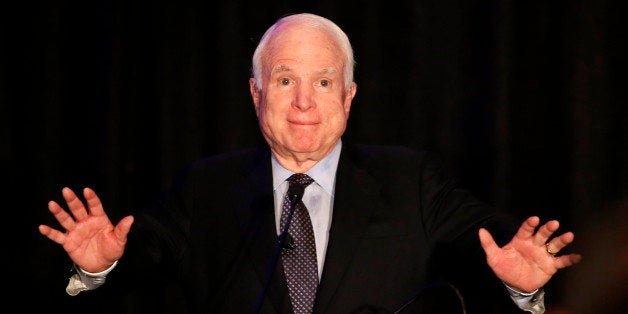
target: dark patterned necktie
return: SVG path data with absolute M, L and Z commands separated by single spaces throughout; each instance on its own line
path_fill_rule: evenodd
M 318 274 L 315 241 L 313 230 L 309 214 L 306 207 L 300 199 L 298 199 L 290 222 L 288 232 L 292 240 L 292 244 L 289 249 L 283 249 L 281 253 L 282 262 L 288 286 L 290 298 L 293 308 L 295 314 L 307 314 L 312 313 L 315 298 L 318 285 Z M 293 174 L 288 180 L 291 187 L 288 191 L 296 187 L 302 190 L 314 181 L 307 174 Z M 282 213 L 280 222 L 281 226 L 281 230 L 285 230 L 291 205 L 290 193 L 286 193 L 282 206 Z

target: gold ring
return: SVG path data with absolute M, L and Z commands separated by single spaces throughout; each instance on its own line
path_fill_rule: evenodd
M 547 243 L 545 244 L 547 253 L 551 255 L 555 255 L 557 253 L 555 252 L 554 252 L 550 249 L 549 244 L 550 243 Z

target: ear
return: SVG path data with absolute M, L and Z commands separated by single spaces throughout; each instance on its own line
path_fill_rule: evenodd
M 357 91 L 357 83 L 353 82 L 350 87 L 348 91 L 346 93 L 343 106 L 346 114 L 348 117 L 351 107 L 352 101 Z
M 251 94 L 257 116 L 259 116 L 260 93 L 256 86 L 256 79 L 254 78 L 250 78 L 249 81 L 250 94 Z

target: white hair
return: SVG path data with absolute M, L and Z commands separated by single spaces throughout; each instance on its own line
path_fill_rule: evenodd
M 256 88 L 261 90 L 262 84 L 262 57 L 269 43 L 273 38 L 278 27 L 284 24 L 290 24 L 305 25 L 323 30 L 333 38 L 339 46 L 344 56 L 344 65 L 345 89 L 348 90 L 353 82 L 353 76 L 355 63 L 352 46 L 345 32 L 337 25 L 329 19 L 316 15 L 308 13 L 301 13 L 286 16 L 278 20 L 270 27 L 265 32 L 256 48 L 252 58 L 252 74 L 256 81 Z

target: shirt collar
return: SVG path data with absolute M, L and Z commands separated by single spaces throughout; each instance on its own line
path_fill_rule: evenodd
M 333 195 L 335 176 L 339 160 L 342 144 L 340 139 L 330 153 L 314 165 L 310 170 L 306 172 L 309 176 L 329 194 Z M 271 163 L 272 163 L 273 183 L 273 189 L 275 190 L 287 179 L 295 173 L 283 167 L 278 161 L 274 154 L 272 154 Z

